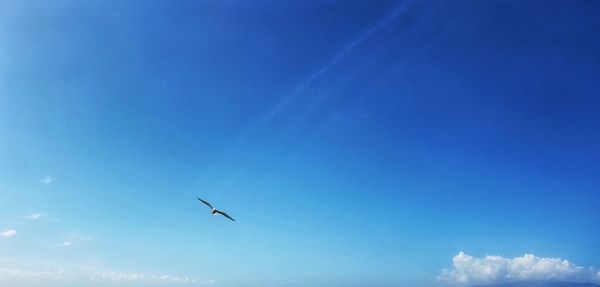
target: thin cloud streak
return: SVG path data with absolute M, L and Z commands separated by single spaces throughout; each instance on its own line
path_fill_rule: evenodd
M 263 129 L 287 108 L 295 100 L 301 96 L 306 94 L 310 88 L 318 84 L 319 80 L 328 72 L 350 55 L 355 49 L 371 39 L 376 35 L 388 27 L 398 19 L 408 8 L 408 3 L 404 2 L 395 7 L 391 12 L 376 24 L 372 26 L 365 32 L 347 44 L 319 69 L 311 74 L 297 85 L 293 92 L 281 99 L 269 113 L 250 128 L 247 132 L 243 134 L 216 165 L 219 165 L 231 157 L 252 137 L 259 133 Z
M 40 213 L 32 213 L 34 214 L 30 214 L 25 217 L 29 219 L 30 220 L 36 220 L 46 216 L 46 214 Z
M 282 100 L 271 112 L 265 120 L 266 123 L 278 114 L 293 100 L 304 93 L 309 87 L 313 85 L 329 71 L 345 58 L 359 46 L 363 44 L 370 39 L 376 34 L 386 28 L 406 10 L 408 4 L 404 3 L 399 5 L 388 15 L 344 47 L 329 61 L 318 70 L 312 74 L 305 80 L 298 85 L 292 94 Z

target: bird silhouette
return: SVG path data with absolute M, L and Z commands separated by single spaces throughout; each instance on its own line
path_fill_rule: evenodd
M 220 214 L 233 221 L 235 221 L 235 219 L 234 219 L 224 212 L 220 211 L 215 208 L 208 202 L 197 197 L 197 199 L 206 205 L 210 208 L 211 208 L 211 214 L 215 215 Z

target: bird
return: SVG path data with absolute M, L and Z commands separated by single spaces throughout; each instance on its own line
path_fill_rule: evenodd
M 233 221 L 235 221 L 235 219 L 234 219 L 224 212 L 220 211 L 215 208 L 208 202 L 197 197 L 197 199 L 206 205 L 210 208 L 211 208 L 211 214 L 215 215 L 220 214 Z

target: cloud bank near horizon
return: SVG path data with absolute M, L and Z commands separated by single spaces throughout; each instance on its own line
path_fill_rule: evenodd
M 528 254 L 510 259 L 499 256 L 487 256 L 482 258 L 478 258 L 468 255 L 461 251 L 453 259 L 453 267 L 451 270 L 443 269 L 442 274 L 438 277 L 438 281 L 450 284 L 474 284 L 542 280 L 566 280 L 592 282 L 600 282 L 600 271 L 592 267 L 586 268 L 579 266 L 561 258 L 541 258 L 532 254 Z
M 30 270 L 0 267 L 0 282 L 14 283 L 57 282 L 90 282 L 120 284 L 192 284 L 209 284 L 214 282 L 214 280 L 200 280 L 196 278 L 187 276 L 176 276 L 164 274 L 152 274 L 114 271 L 110 271 L 89 269 L 65 269 L 39 270 Z

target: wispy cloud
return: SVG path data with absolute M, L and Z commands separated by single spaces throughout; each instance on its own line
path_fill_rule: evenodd
M 148 284 L 157 283 L 180 284 L 209 284 L 215 282 L 215 280 L 201 280 L 197 278 L 189 276 L 177 276 L 165 274 L 138 273 L 132 272 L 110 271 L 89 268 L 85 268 L 65 269 L 67 268 L 44 270 L 30 270 L 0 267 L 0 282 L 25 282 L 40 281 L 47 282 L 48 280 L 62 282 L 102 282 L 120 284 L 126 284 L 141 283 Z
M 481 258 L 476 258 L 468 255 L 461 251 L 453 259 L 453 268 L 450 270 L 444 269 L 438 279 L 440 281 L 452 284 L 474 284 L 519 281 L 544 280 L 564 280 L 587 281 L 596 281 L 600 280 L 600 272 L 591 267 L 587 268 L 581 267 L 561 258 L 541 258 L 532 254 L 528 254 L 510 259 L 499 256 L 488 256 Z
M 70 233 L 72 234 L 68 235 L 68 239 L 72 241 L 82 242 L 94 240 L 92 238 L 82 235 L 78 233 Z
M 91 280 L 107 281 L 116 282 L 145 282 L 150 283 L 155 282 L 178 283 L 197 283 L 200 281 L 196 278 L 185 276 L 174 276 L 162 274 L 148 274 L 138 273 L 116 272 L 98 272 L 91 275 Z
M 6 238 L 15 236 L 17 234 L 16 230 L 10 229 L 12 230 L 8 230 L 1 232 L 0 231 L 0 236 Z
M 230 149 L 220 161 L 225 161 L 236 154 L 239 150 L 243 150 L 243 146 L 252 138 L 258 135 L 264 129 L 272 123 L 278 116 L 288 114 L 290 108 L 295 108 L 299 100 L 304 100 L 319 85 L 324 77 L 347 59 L 359 48 L 375 38 L 382 35 L 387 31 L 394 28 L 400 21 L 410 8 L 410 3 L 402 2 L 395 7 L 387 14 L 361 34 L 354 38 L 343 46 L 317 69 L 308 74 L 307 77 L 300 81 L 290 93 L 282 97 L 270 111 L 242 134 Z M 320 102 L 324 99 L 314 99 L 315 102 Z
M 64 270 L 40 271 L 23 270 L 8 268 L 0 267 L 0 282 L 9 280 L 14 281 L 20 281 L 41 280 L 58 280 L 64 277 Z
M 50 184 L 53 180 L 54 179 L 50 176 L 48 175 L 44 177 L 41 180 L 42 183 L 45 184 Z
M 27 215 L 26 214 L 26 218 L 30 220 L 36 220 L 41 218 L 45 216 L 46 216 L 46 214 L 40 213 L 35 213 Z
M 372 39 L 376 35 L 383 32 L 391 26 L 406 12 L 409 5 L 405 3 L 401 3 L 391 10 L 391 12 L 364 32 L 341 48 L 335 55 L 322 65 L 320 69 L 316 70 L 305 79 L 297 85 L 295 90 L 281 101 L 271 112 L 265 121 L 270 121 L 277 115 L 283 111 L 285 107 L 289 105 L 293 100 L 305 94 L 310 88 L 312 86 L 316 85 L 323 76 L 330 71 L 337 65 L 345 59 L 359 47 Z
M 55 246 L 60 247 L 67 247 L 71 246 L 75 243 L 85 242 L 94 240 L 92 238 L 76 233 L 72 233 L 68 235 L 67 235 L 65 240 L 61 243 Z

